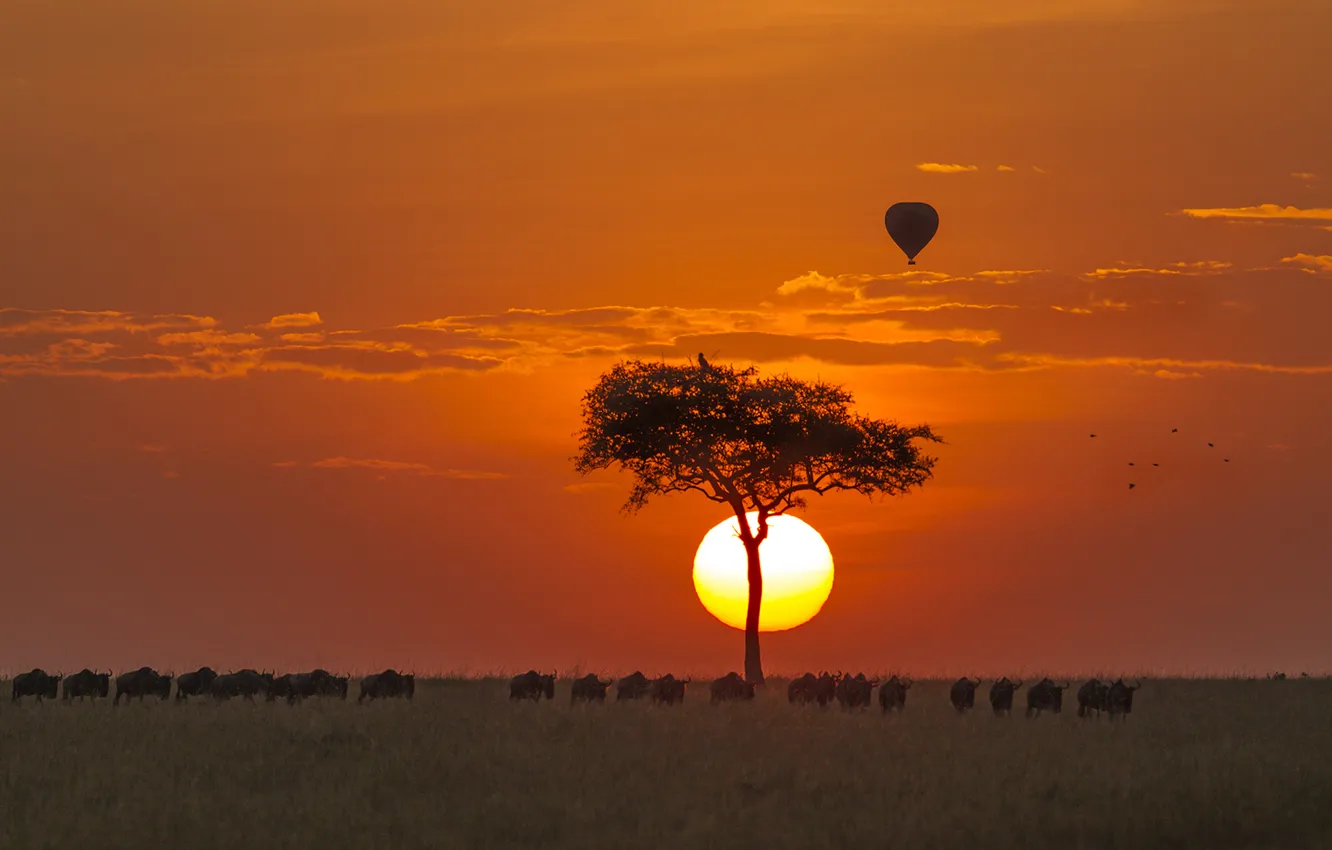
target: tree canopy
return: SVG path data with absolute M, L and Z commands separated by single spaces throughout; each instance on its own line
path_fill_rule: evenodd
M 869 496 L 901 494 L 929 479 L 936 461 L 917 446 L 915 440 L 942 442 L 926 425 L 905 427 L 852 412 L 853 394 L 838 385 L 780 375 L 760 377 L 757 368 L 736 369 L 722 364 L 674 365 L 657 362 L 629 361 L 616 364 L 584 397 L 579 452 L 573 463 L 582 474 L 619 465 L 636 479 L 624 509 L 635 512 L 656 495 L 695 491 L 713 501 L 729 505 L 742 520 L 747 511 L 757 512 L 761 520 L 804 506 L 806 495 L 852 490 Z

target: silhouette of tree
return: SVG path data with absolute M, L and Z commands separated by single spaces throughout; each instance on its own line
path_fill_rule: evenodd
M 763 682 L 758 629 L 763 586 L 759 548 L 768 535 L 770 518 L 804 506 L 806 495 L 850 490 L 868 495 L 900 495 L 930 479 L 936 459 L 922 454 L 913 440 L 942 441 L 926 426 L 904 427 L 851 412 L 852 394 L 839 386 L 780 375 L 760 378 L 756 368 L 739 369 L 719 364 L 681 366 L 629 360 L 613 366 L 583 398 L 579 453 L 572 460 L 580 475 L 616 466 L 633 474 L 635 481 L 624 510 L 633 514 L 654 496 L 693 491 L 733 509 L 747 556 L 749 595 L 746 621 L 745 668 L 747 681 Z M 751 529 L 746 513 L 757 513 L 756 528 Z

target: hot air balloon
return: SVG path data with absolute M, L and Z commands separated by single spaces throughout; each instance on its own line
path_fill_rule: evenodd
M 919 202 L 903 202 L 895 204 L 888 209 L 885 215 L 885 226 L 892 239 L 907 256 L 909 265 L 914 265 L 916 255 L 925 248 L 937 232 L 939 220 L 936 210 L 928 204 Z

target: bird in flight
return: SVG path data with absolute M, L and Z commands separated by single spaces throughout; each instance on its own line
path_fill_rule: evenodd
M 1223 461 L 1227 463 L 1231 462 L 1230 461 L 1230 459 L 1228 458 L 1224 458 Z
M 1128 465 L 1132 467 L 1133 466 L 1135 466 L 1135 463 L 1133 462 L 1129 462 Z
M 1207 443 L 1208 447 L 1214 447 L 1214 444 L 1210 442 Z
M 1091 439 L 1092 438 L 1095 438 L 1097 435 L 1093 433 L 1094 434 L 1090 434 Z
M 1131 490 L 1134 489 L 1136 485 L 1133 483 L 1129 483 L 1127 488 Z
M 1153 463 L 1152 466 L 1155 467 L 1159 467 L 1159 463 Z
M 1171 431 L 1171 433 L 1176 433 L 1178 432 L 1178 428 L 1172 428 Z

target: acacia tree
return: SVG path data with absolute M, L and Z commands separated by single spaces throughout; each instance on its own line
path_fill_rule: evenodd
M 708 363 L 700 356 L 698 365 L 681 366 L 633 360 L 617 364 L 583 397 L 579 452 L 572 461 L 581 475 L 616 466 L 634 475 L 634 485 L 623 510 L 632 513 L 644 507 L 652 496 L 693 491 L 733 509 L 746 552 L 749 593 L 745 634 L 745 677 L 752 682 L 763 682 L 758 629 L 763 590 L 760 547 L 768 535 L 769 518 L 805 506 L 806 495 L 850 490 L 870 496 L 902 494 L 930 479 L 936 459 L 922 454 L 914 440 L 942 442 L 927 426 L 903 427 L 852 412 L 853 395 L 840 386 L 781 375 L 760 378 L 756 368 L 741 369 Z M 758 515 L 752 529 L 747 513 Z

